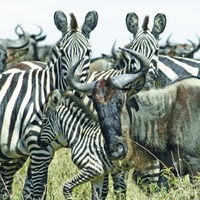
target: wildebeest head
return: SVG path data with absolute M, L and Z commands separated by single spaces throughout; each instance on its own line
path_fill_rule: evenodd
M 134 55 L 135 59 L 139 59 L 141 68 L 133 74 L 124 74 L 108 78 L 107 80 L 103 79 L 91 83 L 83 84 L 76 82 L 73 75 L 77 64 L 78 66 L 79 62 L 70 69 L 67 76 L 67 81 L 69 86 L 76 90 L 80 92 L 86 93 L 92 98 L 96 111 L 97 111 L 100 127 L 105 140 L 105 150 L 108 156 L 111 160 L 122 159 L 126 156 L 127 150 L 127 145 L 125 139 L 122 135 L 124 135 L 122 128 L 121 121 L 121 114 L 122 109 L 125 105 L 126 99 L 130 97 L 134 94 L 140 91 L 143 87 L 145 83 L 145 76 L 149 68 L 149 62 L 145 57 L 138 53 L 127 49 L 123 49 Z
M 5 69 L 7 64 L 15 61 L 19 61 L 19 59 L 24 57 L 27 54 L 30 43 L 30 35 L 26 32 L 23 30 L 21 26 L 18 27 L 22 30 L 22 37 L 16 40 L 2 39 L 0 39 L 0 72 L 2 73 Z

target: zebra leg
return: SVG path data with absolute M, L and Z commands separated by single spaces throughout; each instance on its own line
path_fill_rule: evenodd
M 128 175 L 128 171 L 120 171 L 122 172 L 113 173 L 111 174 L 113 181 L 114 193 L 116 197 L 116 199 L 126 199 L 126 195 L 127 183 Z
M 140 189 L 145 193 L 149 194 L 151 191 L 150 185 L 153 183 L 154 184 L 158 185 L 158 183 L 160 176 L 160 164 L 158 160 L 154 160 L 150 163 L 149 163 L 145 169 L 146 170 L 141 171 L 135 170 L 134 171 L 132 175 L 132 178 L 133 180 Z
M 167 192 L 169 189 L 169 185 L 167 177 L 163 176 L 162 173 L 163 167 L 164 166 L 160 165 L 160 171 L 159 175 L 158 184 L 159 188 L 163 187 L 166 188 Z
M 23 198 L 23 199 L 30 200 L 28 199 L 33 199 L 33 186 L 32 182 L 31 173 L 30 164 L 27 171 L 27 174 L 23 190 L 22 194 Z
M 104 183 L 104 181 L 102 181 L 103 177 L 103 174 L 101 173 L 99 173 L 89 167 L 84 167 L 86 168 L 82 168 L 76 176 L 74 176 L 72 180 L 67 182 L 64 186 L 63 189 L 63 193 L 66 199 L 68 200 L 72 200 L 72 192 L 75 187 L 83 183 L 85 183 L 89 181 L 92 181 L 99 176 L 101 176 L 101 180 L 100 182 Z M 94 195 L 91 196 L 95 199 L 101 200 L 102 199 L 101 196 L 99 197 L 98 195 L 102 195 L 98 193 Z M 94 174 L 95 171 L 96 173 Z M 96 183 L 97 185 L 97 182 Z
M 37 146 L 33 149 L 35 150 L 31 152 L 30 159 L 30 168 L 31 176 L 30 175 L 30 174 L 27 176 L 31 177 L 31 178 L 32 184 L 27 180 L 27 184 L 29 183 L 33 188 L 33 192 L 34 200 L 43 199 L 43 200 L 46 199 L 46 189 L 48 173 L 48 168 L 50 163 L 51 163 L 53 156 L 55 152 L 50 146 L 46 149 L 42 149 Z M 25 196 L 24 199 L 30 198 L 30 193 L 29 196 Z
M 108 179 L 109 175 L 107 173 L 105 176 L 100 179 L 97 180 L 99 181 L 93 181 L 91 182 L 92 194 L 92 200 L 98 200 L 100 199 L 105 200 L 107 196 L 108 192 Z
M 8 162 L 5 162 L 1 163 L 0 168 L 0 176 L 1 174 L 0 181 L 0 199 L 10 199 L 11 188 L 12 186 L 14 175 L 23 165 L 24 164 L 28 157 L 23 157 L 21 158 L 12 160 Z

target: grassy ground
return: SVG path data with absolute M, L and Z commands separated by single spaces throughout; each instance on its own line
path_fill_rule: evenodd
M 57 151 L 55 156 L 50 166 L 47 190 L 47 200 L 65 200 L 62 194 L 62 190 L 65 182 L 75 175 L 78 171 L 71 161 L 70 154 L 69 150 L 65 149 L 60 149 L 62 150 Z M 193 187 L 189 182 L 187 178 L 180 180 L 174 180 L 173 183 L 176 189 L 171 189 L 168 193 L 164 190 L 161 190 L 159 193 L 154 191 L 153 187 L 152 185 L 152 190 L 151 194 L 147 195 L 141 192 L 141 191 L 132 181 L 129 175 L 128 183 L 127 196 L 127 200 L 180 200 L 189 200 L 193 199 L 198 200 L 200 199 L 200 194 L 197 193 L 198 189 Z M 21 194 L 26 174 L 27 163 L 20 171 L 16 174 L 13 186 L 12 200 L 17 200 L 21 199 Z M 90 183 L 87 183 L 75 188 L 73 192 L 73 196 L 74 200 L 89 200 L 91 193 L 90 187 Z M 112 182 L 110 182 L 109 189 L 109 193 L 107 199 L 110 200 L 115 200 L 112 187 Z

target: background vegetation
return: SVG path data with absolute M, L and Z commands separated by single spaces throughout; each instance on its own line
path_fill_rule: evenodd
M 160 192 L 156 192 L 155 186 L 151 184 L 151 190 L 150 194 L 146 195 L 135 185 L 131 179 L 131 174 L 132 170 L 131 169 L 128 181 L 127 200 L 180 200 L 190 200 L 192 199 L 199 200 L 200 198 L 199 188 L 194 186 L 190 184 L 188 176 L 182 179 L 176 179 L 170 178 L 172 179 L 173 189 L 172 187 L 168 193 L 162 188 Z M 62 192 L 63 187 L 66 181 L 73 177 L 78 171 L 77 167 L 72 163 L 71 158 L 70 151 L 67 149 L 62 149 L 57 151 L 52 162 L 50 166 L 49 173 L 47 189 L 47 200 L 64 200 Z M 23 186 L 26 174 L 27 167 L 28 162 L 16 175 L 14 181 L 13 187 L 12 200 L 17 200 L 21 199 L 21 193 Z M 90 183 L 87 183 L 75 188 L 73 192 L 73 196 L 74 200 L 89 200 L 91 193 L 90 187 Z M 110 200 L 115 200 L 113 193 L 112 185 L 112 181 L 110 181 L 109 188 L 109 193 L 107 199 Z M 169 175 L 168 172 L 164 174 Z

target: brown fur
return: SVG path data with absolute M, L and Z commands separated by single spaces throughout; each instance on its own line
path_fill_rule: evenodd
M 107 88 L 106 89 L 108 88 L 103 86 L 107 83 L 109 84 L 108 81 L 104 80 L 106 79 L 101 79 L 103 80 L 100 80 L 95 89 L 97 89 L 95 90 L 99 92 L 95 92 L 96 96 L 97 99 L 100 104 L 103 104 L 110 100 L 114 94 L 115 92 L 116 94 L 116 90 L 109 87 L 109 90 L 103 91 L 101 90 L 103 89 Z
M 133 167 L 137 170 L 143 171 L 147 168 L 150 163 L 153 163 L 152 155 L 144 148 L 143 148 L 136 143 L 132 140 L 130 139 L 129 134 L 126 134 L 127 137 L 125 139 L 128 149 L 128 152 L 125 158 L 121 161 L 122 165 L 128 166 L 128 168 L 132 168 Z

